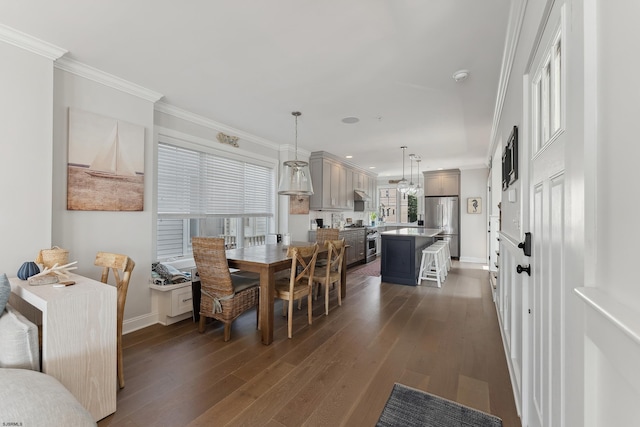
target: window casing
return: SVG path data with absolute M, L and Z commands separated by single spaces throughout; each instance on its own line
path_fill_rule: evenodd
M 161 142 L 158 146 L 158 206 L 156 255 L 158 260 L 164 260 L 192 256 L 191 237 L 196 236 L 215 236 L 224 237 L 229 248 L 264 244 L 269 231 L 274 228 L 275 168 L 271 165 L 266 165 L 230 158 L 218 153 L 205 152 Z
M 414 196 L 409 196 L 398 191 L 394 186 L 390 188 L 379 188 L 380 219 L 388 223 L 408 223 L 417 220 L 415 216 L 417 212 L 417 198 Z M 414 205 L 414 209 L 410 209 L 410 205 Z M 411 219 L 410 216 L 410 210 L 411 212 Z

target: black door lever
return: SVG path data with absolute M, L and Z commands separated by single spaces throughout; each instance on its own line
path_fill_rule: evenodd
M 518 244 L 518 248 L 521 248 L 523 251 L 525 256 L 531 256 L 531 233 L 526 231 L 525 236 L 525 241 Z
M 522 272 L 526 272 L 530 277 L 531 273 L 531 269 L 530 265 L 523 266 L 518 264 L 516 269 L 518 274 L 521 274 Z

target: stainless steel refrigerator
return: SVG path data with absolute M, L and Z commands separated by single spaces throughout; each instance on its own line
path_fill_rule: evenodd
M 425 196 L 425 228 L 434 228 L 443 230 L 436 238 L 449 241 L 451 257 L 459 258 L 460 254 L 459 218 L 459 198 L 456 196 L 443 197 L 437 196 Z

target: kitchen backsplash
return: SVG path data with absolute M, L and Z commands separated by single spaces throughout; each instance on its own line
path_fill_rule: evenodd
M 309 213 L 310 222 L 309 229 L 312 229 L 316 218 L 321 218 L 325 227 L 340 227 L 340 224 L 347 226 L 350 219 L 352 224 L 356 224 L 360 219 L 365 227 L 371 225 L 370 212 L 358 212 L 350 211 L 338 212 L 316 211 L 311 210 Z

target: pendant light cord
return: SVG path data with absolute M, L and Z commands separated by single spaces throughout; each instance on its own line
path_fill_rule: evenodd
M 295 160 L 297 163 L 298 159 L 297 154 L 298 134 L 298 118 L 301 114 L 301 112 L 298 112 L 296 111 L 291 113 L 295 118 Z
M 405 151 L 407 147 L 405 146 L 400 147 L 403 149 L 403 182 L 405 179 Z

